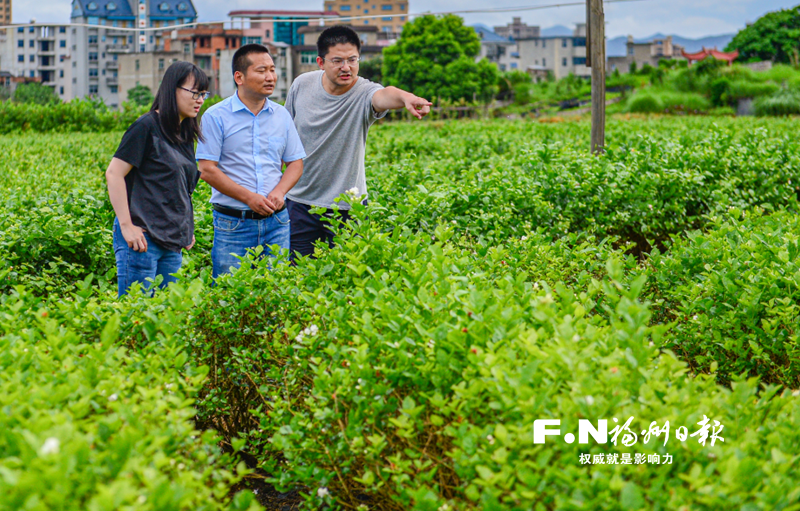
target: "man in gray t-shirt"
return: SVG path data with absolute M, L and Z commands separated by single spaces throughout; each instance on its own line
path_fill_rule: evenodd
M 429 113 L 431 102 L 395 87 L 386 87 L 357 76 L 361 43 L 357 33 L 350 27 L 336 25 L 323 30 L 317 41 L 319 70 L 301 75 L 291 85 L 285 105 L 293 119 L 306 153 L 303 175 L 285 199 L 290 219 L 292 257 L 309 255 L 313 254 L 315 241 L 321 239 L 332 245 L 333 235 L 319 215 L 311 214 L 309 210 L 314 206 L 332 208 L 335 197 L 352 190 L 365 200 L 367 196 L 364 159 L 367 135 L 371 125 L 389 110 L 404 108 L 420 119 Z M 341 202 L 337 204 L 346 220 L 349 204 Z

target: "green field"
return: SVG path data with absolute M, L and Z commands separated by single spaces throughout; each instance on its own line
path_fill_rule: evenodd
M 0 348 L 0 509 L 257 509 L 262 496 L 230 488 L 263 488 L 262 474 L 281 491 L 297 490 L 305 508 L 428 510 L 800 509 L 800 472 L 796 453 L 800 440 L 800 250 L 800 146 L 795 119 L 665 118 L 609 121 L 605 156 L 588 155 L 588 122 L 458 121 L 383 124 L 372 129 L 366 154 L 371 205 L 354 209 L 355 223 L 339 230 L 338 249 L 322 250 L 318 259 L 269 267 L 260 260 L 210 287 L 211 212 L 208 186 L 201 182 L 195 195 L 197 247 L 184 256 L 183 279 L 169 291 L 117 300 L 111 233 L 113 213 L 105 192 L 104 172 L 122 133 L 25 134 L 0 136 Z M 538 419 L 560 419 L 561 434 L 578 433 L 578 420 L 608 420 L 608 443 L 567 443 L 561 435 L 535 445 L 532 425 Z M 249 469 L 231 451 L 243 452 Z M 629 428 L 614 435 L 630 416 Z

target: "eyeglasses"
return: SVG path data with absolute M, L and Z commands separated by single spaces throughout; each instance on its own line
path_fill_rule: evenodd
M 329 62 L 336 68 L 340 68 L 344 66 L 345 62 L 350 66 L 356 66 L 361 59 L 361 56 L 354 56 L 346 59 L 338 58 L 327 59 L 323 58 L 323 60 Z
M 177 87 L 188 92 L 192 93 L 192 99 L 195 100 L 199 99 L 201 96 L 203 100 L 204 100 L 208 99 L 211 93 L 209 92 L 203 92 L 195 91 L 182 87 Z

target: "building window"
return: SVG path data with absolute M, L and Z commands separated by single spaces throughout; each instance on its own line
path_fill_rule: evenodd
M 586 63 L 586 57 L 573 57 L 573 65 L 585 65 Z
M 96 2 L 89 2 L 86 7 L 86 9 L 91 11 L 96 10 L 98 6 L 97 6 Z
M 89 85 L 89 94 L 98 94 L 98 85 L 96 84 L 92 85 Z
M 35 78 L 35 71 L 31 70 L 29 73 L 29 77 L 31 78 Z
M 87 17 L 87 24 L 92 25 L 99 25 L 99 17 L 94 16 L 92 17 Z
M 159 70 L 163 70 L 164 68 L 165 62 L 163 58 L 159 58 L 161 59 L 158 59 L 158 68 Z
M 113 11 L 117 9 L 117 5 L 113 2 L 110 2 L 106 4 L 106 9 L 109 11 Z
M 268 39 L 270 38 L 270 30 L 266 30 L 265 33 L 265 38 Z
M 562 61 L 562 66 L 567 66 L 568 61 L 567 58 L 563 58 Z
M 578 47 L 585 47 L 586 45 L 586 38 L 584 37 L 576 37 L 578 38 L 573 38 L 573 46 Z
M 547 66 L 546 59 L 547 58 L 543 58 L 542 61 L 542 66 L 545 67 Z
M 382 10 L 386 11 L 390 11 L 394 8 L 393 7 L 392 5 L 384 4 L 382 6 Z
M 17 30 L 18 33 L 24 33 L 24 27 L 19 27 Z
M 30 27 L 29 29 L 29 33 L 35 33 L 35 27 Z
M 97 44 L 98 42 L 98 36 L 96 35 L 89 35 L 88 38 L 88 44 Z
M 634 50 L 633 46 L 630 46 L 628 49 L 628 55 L 633 56 L 634 54 Z
M 60 27 L 59 28 L 59 33 L 66 33 L 66 27 L 62 26 Z
M 59 89 L 59 94 L 62 95 L 64 94 L 64 88 L 62 85 Z
M 29 46 L 30 48 L 34 48 L 35 46 L 35 42 L 34 40 L 30 40 L 29 42 Z
M 66 40 L 63 40 L 59 41 L 59 47 L 62 48 L 66 48 Z
M 342 5 L 336 10 L 343 11 L 349 11 L 351 10 L 351 6 L 349 5 Z
M 96 52 L 89 52 L 88 56 L 88 60 L 91 62 L 96 62 L 98 59 L 98 53 Z
M 566 39 L 562 39 L 562 47 L 566 48 L 568 45 L 568 40 Z
M 64 76 L 64 70 L 62 69 L 63 70 L 59 70 L 59 78 L 63 78 Z
M 163 3 L 159 4 L 159 10 L 163 12 L 166 12 L 170 10 L 170 6 L 169 3 L 165 2 L 161 2 Z
M 390 17 L 384 17 L 383 16 L 382 21 L 392 21 L 392 18 Z
M 24 63 L 24 55 L 19 55 L 18 58 L 18 62 L 23 63 Z
M 98 69 L 96 68 L 90 68 L 89 71 L 89 77 L 98 77 Z
M 18 47 L 20 48 L 24 48 L 24 40 L 20 39 L 19 41 L 18 39 Z
M 138 71 L 140 70 L 140 62 L 137 58 L 135 61 L 135 70 Z
M 300 60 L 301 64 L 316 64 L 317 52 L 315 51 L 302 51 Z
M 177 9 L 178 11 L 183 12 L 187 11 L 188 10 L 188 6 L 186 3 L 182 2 L 178 4 Z
M 35 62 L 35 55 L 30 55 L 29 58 L 29 62 Z
M 369 12 L 369 10 L 368 9 L 364 9 L 364 14 L 368 14 Z
M 113 94 L 117 94 L 118 92 L 118 86 L 110 86 L 110 92 Z
M 369 21 L 368 20 L 364 20 L 364 24 L 367 25 L 369 24 Z

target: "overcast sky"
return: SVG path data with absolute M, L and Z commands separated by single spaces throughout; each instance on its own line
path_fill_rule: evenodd
M 800 0 L 645 0 L 631 3 L 606 3 L 607 36 L 632 35 L 636 37 L 645 37 L 657 32 L 693 38 L 736 32 L 768 11 L 792 7 Z M 468 14 L 463 15 L 467 24 L 482 23 L 492 26 L 507 24 L 513 16 L 519 16 L 527 23 L 545 28 L 557 25 L 571 26 L 585 18 L 585 9 L 581 7 L 563 7 L 520 12 Z M 546 5 L 573 0 L 409 0 L 410 13 Z M 13 22 L 22 23 L 34 18 L 39 22 L 69 22 L 71 0 L 13 0 Z M 193 0 L 201 21 L 223 20 L 231 9 L 286 9 L 286 1 L 264 0 Z M 290 9 L 321 10 L 323 0 L 293 0 Z

